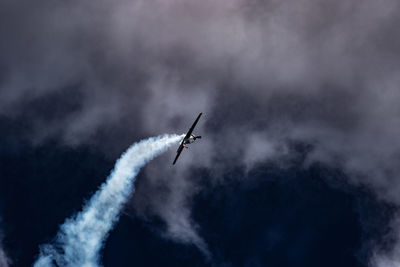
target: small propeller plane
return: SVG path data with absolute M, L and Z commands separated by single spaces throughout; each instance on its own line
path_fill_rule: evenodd
M 184 148 L 188 148 L 187 144 L 193 143 L 196 139 L 200 139 L 201 137 L 202 136 L 197 136 L 193 133 L 192 133 L 194 129 L 202 114 L 203 113 L 200 113 L 187 133 L 181 142 L 179 148 L 178 146 L 177 154 L 174 161 L 173 160 L 173 165 L 175 164 L 181 153 L 183 149 Z

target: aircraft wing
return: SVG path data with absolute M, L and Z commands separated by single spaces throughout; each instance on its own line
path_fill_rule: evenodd
M 183 144 L 183 142 L 182 142 L 179 147 L 177 151 L 177 154 L 173 162 L 173 166 L 175 164 L 181 153 L 184 147 Z
M 203 113 L 200 113 L 197 118 L 193 124 L 184 138 L 184 140 L 189 138 L 192 133 L 194 129 L 202 114 Z

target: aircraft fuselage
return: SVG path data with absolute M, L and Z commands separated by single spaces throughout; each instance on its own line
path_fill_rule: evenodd
M 192 143 L 198 138 L 200 138 L 195 135 L 196 134 L 191 134 L 189 138 L 185 139 L 183 142 L 186 146 L 186 144 L 190 144 Z
M 188 146 L 186 145 L 193 143 L 196 139 L 200 139 L 202 137 L 200 136 L 196 136 L 196 135 L 192 133 L 194 129 L 202 114 L 203 113 L 200 113 L 185 136 L 181 142 L 180 145 L 177 150 L 177 154 L 173 162 L 173 166 L 175 164 L 177 160 L 183 149 L 184 148 L 188 148 Z

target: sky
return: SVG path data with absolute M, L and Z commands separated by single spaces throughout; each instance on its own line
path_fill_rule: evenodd
M 183 153 L 176 166 L 171 165 L 175 152 L 174 148 L 149 163 L 135 180 L 136 191 L 125 205 L 119 221 L 106 241 L 101 253 L 104 266 L 232 266 L 358 266 L 391 267 L 400 265 L 400 182 L 399 177 L 400 135 L 400 49 L 398 1 L 394 0 L 246 0 L 148 0 L 50 1 L 2 0 L 0 8 L 0 266 L 30 266 L 38 257 L 40 245 L 54 240 L 60 225 L 69 217 L 76 214 L 106 179 L 120 155 L 133 143 L 145 138 L 166 133 L 183 134 L 200 111 L 204 113 L 195 131 L 204 137 Z

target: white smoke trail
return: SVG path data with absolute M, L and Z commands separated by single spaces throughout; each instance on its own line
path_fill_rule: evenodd
M 2 246 L 1 241 L 2 243 L 1 236 L 0 234 L 0 266 L 3 267 L 7 267 L 12 263 L 5 252 L 3 247 Z
M 118 159 L 114 168 L 106 181 L 77 215 L 67 220 L 61 227 L 56 239 L 56 244 L 42 246 L 39 258 L 34 265 L 36 267 L 53 266 L 55 262 L 59 266 L 83 266 L 90 267 L 99 265 L 99 252 L 103 245 L 103 242 L 115 223 L 118 219 L 120 212 L 128 197 L 134 189 L 133 182 L 141 167 L 158 155 L 165 151 L 171 145 L 181 140 L 183 136 L 173 135 L 164 135 L 157 137 L 147 139 L 134 144 Z

